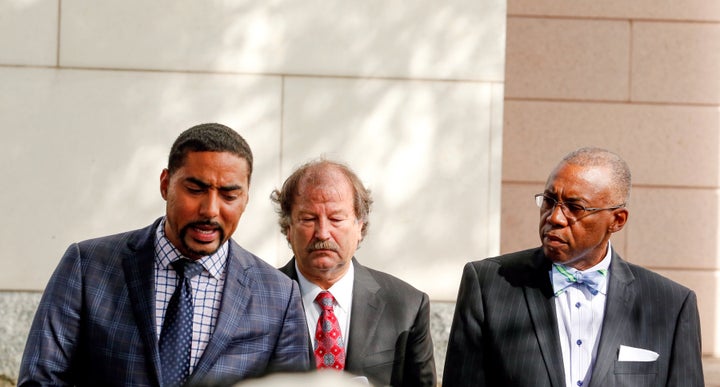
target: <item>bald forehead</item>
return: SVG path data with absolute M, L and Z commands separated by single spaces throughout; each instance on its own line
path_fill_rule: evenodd
M 341 170 L 341 169 L 336 166 L 328 164 L 321 164 L 309 168 L 301 178 L 299 182 L 299 191 L 302 191 L 305 187 L 321 185 L 335 185 L 350 184 L 349 180 Z
M 613 204 L 616 200 L 620 200 L 616 182 L 614 180 L 612 170 L 608 166 L 594 165 L 581 165 L 573 163 L 561 162 L 551 174 L 546 183 L 546 193 L 561 195 L 563 199 L 584 200 L 593 202 L 596 200 L 603 200 Z
M 296 196 L 306 196 L 314 193 L 316 194 L 321 193 L 325 196 L 329 195 L 338 197 L 350 196 L 351 198 L 353 194 L 351 184 L 349 179 L 340 168 L 332 165 L 318 165 L 308 169 L 299 181 Z

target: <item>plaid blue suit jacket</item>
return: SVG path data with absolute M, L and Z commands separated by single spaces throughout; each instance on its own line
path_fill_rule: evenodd
M 155 319 L 153 237 L 159 221 L 144 229 L 77 243 L 69 247 L 47 285 L 31 327 L 20 370 L 18 385 L 35 385 L 162 386 Z M 227 384 L 277 371 L 300 371 L 308 368 L 308 335 L 298 287 L 296 283 L 231 240 L 226 280 L 221 306 L 215 330 L 189 381 L 193 384 L 214 385 Z

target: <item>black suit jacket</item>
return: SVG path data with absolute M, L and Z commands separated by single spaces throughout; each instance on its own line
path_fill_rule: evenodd
M 549 277 L 550 262 L 538 248 L 468 263 L 465 267 L 461 283 L 448 346 L 443 378 L 443 387 L 464 386 L 565 387 L 564 372 L 553 293 Z M 613 250 L 604 319 L 591 379 L 590 387 L 654 386 L 700 387 L 704 385 L 701 358 L 700 328 L 696 297 L 694 292 L 655 273 L 624 261 Z M 620 345 L 647 349 L 660 354 L 655 362 L 621 362 L 617 360 Z
M 429 324 L 429 299 L 427 295 L 401 280 L 388 274 L 362 266 L 353 258 L 355 272 L 349 337 L 345 371 L 368 378 L 370 382 L 376 385 L 409 386 L 436 386 L 436 375 L 432 341 Z M 298 281 L 294 257 L 280 270 L 293 279 Z M 314 330 L 315 322 L 309 322 Z

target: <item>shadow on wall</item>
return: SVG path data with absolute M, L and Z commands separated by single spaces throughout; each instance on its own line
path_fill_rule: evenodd
M 6 134 L 10 151 L 0 156 L 5 164 L 17 166 L 0 171 L 4 181 L 23 181 L 23 188 L 0 194 L 0 200 L 14 205 L 6 212 L 8 224 L 31 233 L 0 237 L 7 256 L 19 264 L 0 277 L 3 289 L 34 290 L 42 288 L 66 246 L 74 241 L 142 227 L 164 212 L 157 186 L 170 144 L 180 131 L 200 122 L 217 121 L 235 128 L 247 138 L 257 157 L 249 207 L 234 238 L 275 265 L 290 257 L 277 227 L 268 195 L 297 164 L 326 153 L 355 168 L 377 196 L 370 234 L 361 252 L 363 262 L 406 278 L 419 287 L 436 286 L 441 298 L 454 299 L 462 262 L 488 253 L 488 219 L 497 221 L 499 214 L 488 204 L 489 168 L 499 160 L 491 160 L 489 127 L 494 115 L 501 114 L 500 100 L 491 111 L 492 83 L 502 84 L 504 40 L 504 6 L 463 3 L 429 7 L 405 4 L 315 4 L 327 13 L 308 12 L 308 5 L 282 1 L 271 4 L 247 3 L 193 12 L 196 5 L 186 2 L 137 7 L 131 3 L 85 4 L 62 3 L 58 68 L 14 68 L 0 74 L 7 98 L 0 91 L 2 124 L 15 129 Z M 450 289 L 437 285 L 435 269 L 446 270 Z M 43 216 L 42 223 L 25 213 L 28 208 Z M 499 25 L 478 22 L 490 18 Z M 49 186 L 54 200 L 46 200 Z

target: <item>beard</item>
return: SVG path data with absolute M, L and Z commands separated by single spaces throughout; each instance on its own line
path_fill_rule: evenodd
M 225 241 L 225 231 L 218 222 L 204 221 L 200 221 L 196 222 L 193 222 L 186 225 L 180 230 L 180 240 L 186 253 L 192 255 L 193 258 L 197 258 L 214 254 Z M 199 226 L 213 226 L 219 233 L 219 239 L 211 242 L 206 243 L 194 241 L 195 244 L 199 244 L 206 248 L 199 248 L 190 246 L 187 239 L 188 230 Z

